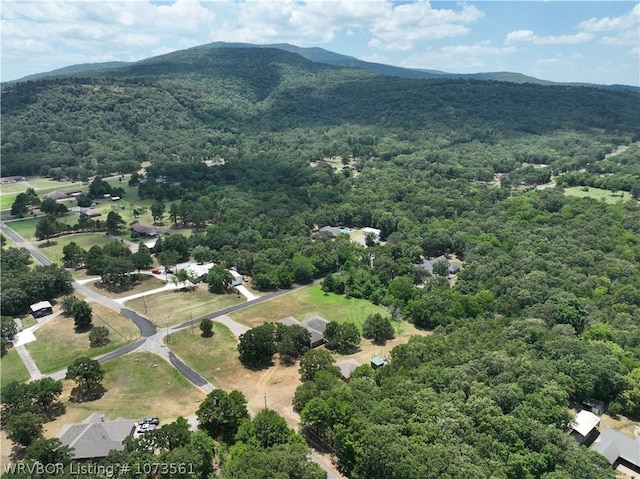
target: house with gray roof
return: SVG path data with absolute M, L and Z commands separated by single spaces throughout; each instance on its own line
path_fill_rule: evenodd
M 113 421 L 107 420 L 104 415 L 94 413 L 81 423 L 64 425 L 58 437 L 62 445 L 68 446 L 73 449 L 72 453 L 74 459 L 80 460 L 104 458 L 113 450 L 120 451 L 124 450 L 123 440 L 135 433 L 136 425 L 135 421 L 129 419 L 119 418 Z
M 326 319 L 316 315 L 299 322 L 296 318 L 290 316 L 277 321 L 286 326 L 298 325 L 303 327 L 309 331 L 311 335 L 310 343 L 310 347 L 314 348 L 325 343 L 324 333 L 326 329 L 328 322 Z
M 154 237 L 158 236 L 158 230 L 153 226 L 139 223 L 135 223 L 131 224 L 131 230 L 143 236 Z
M 435 263 L 442 261 L 447 262 L 448 266 L 448 271 L 449 275 L 453 275 L 458 273 L 460 269 L 458 265 L 450 262 L 444 255 L 440 255 L 440 256 L 432 258 L 424 259 L 422 263 L 417 266 L 423 269 L 432 276 L 434 275 L 433 267 Z
M 633 439 L 611 428 L 605 428 L 591 445 L 591 449 L 605 457 L 614 469 L 618 469 L 629 474 L 629 471 L 634 472 L 633 477 L 640 477 L 640 438 Z

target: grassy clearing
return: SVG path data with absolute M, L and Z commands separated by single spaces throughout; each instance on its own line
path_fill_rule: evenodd
M 245 297 L 234 294 L 221 295 L 210 293 L 207 289 L 207 285 L 202 284 L 193 290 L 173 290 L 131 300 L 125 303 L 126 307 L 130 308 L 147 317 L 158 326 L 176 325 L 184 322 L 225 308 L 232 305 L 244 302 Z
M 38 367 L 44 373 L 53 372 L 65 368 L 78 357 L 83 356 L 96 357 L 117 349 L 135 340 L 139 335 L 139 329 L 128 319 L 103 306 L 93 303 L 93 326 L 108 326 L 110 342 L 101 348 L 89 348 L 89 332 L 77 333 L 75 332 L 73 319 L 60 315 L 35 332 L 37 340 L 26 345 Z
M 613 195 L 612 191 L 598 188 L 576 186 L 578 187 L 573 187 L 565 188 L 564 191 L 565 195 L 579 197 L 587 197 L 602 201 L 603 200 L 609 204 L 614 204 L 623 201 L 628 201 L 632 196 L 627 192 L 617 192 L 615 196 Z
M 388 314 L 384 307 L 375 305 L 364 299 L 349 298 L 345 296 L 331 293 L 325 293 L 317 283 L 254 306 L 235 312 L 230 315 L 233 319 L 250 327 L 254 327 L 266 322 L 275 322 L 287 316 L 293 316 L 297 319 L 301 320 L 316 314 L 321 316 L 330 321 L 347 322 L 352 322 L 361 327 L 368 315 L 376 313 Z
M 163 425 L 180 416 L 186 417 L 194 413 L 206 396 L 191 384 L 170 365 L 156 355 L 141 352 L 127 355 L 103 365 L 105 376 L 103 382 L 106 392 L 99 400 L 83 403 L 74 403 L 66 402 L 67 412 L 56 420 L 45 425 L 47 437 L 56 437 L 63 425 L 69 423 L 81 422 L 94 412 L 102 413 L 110 419 L 123 417 L 135 420 L 148 416 L 158 417 Z M 74 383 L 66 380 L 62 398 L 65 402 Z
M 203 338 L 199 327 L 190 328 L 171 334 L 168 343 L 165 337 L 165 343 L 188 364 L 215 385 L 225 363 L 237 357 L 237 340 L 228 328 L 214 321 L 214 336 L 210 338 Z
M 63 248 L 72 242 L 76 243 L 82 248 L 88 251 L 91 247 L 96 245 L 102 247 L 111 241 L 115 241 L 112 236 L 108 236 L 103 233 L 81 233 L 79 234 L 67 235 L 54 238 L 50 240 L 50 245 L 46 247 L 46 240 L 37 244 L 41 247 L 39 251 L 52 261 L 59 261 L 63 256 Z
M 35 177 L 28 180 L 28 184 L 32 186 L 41 200 L 47 193 L 55 191 L 69 192 L 81 190 L 88 191 L 88 185 L 84 185 L 79 182 L 74 183 L 70 182 L 61 182 L 50 179 Z M 9 209 L 15 200 L 16 196 L 20 193 L 26 191 L 28 187 L 23 184 L 12 184 L 10 185 L 4 185 L 0 197 L 0 209 Z
M 139 275 L 139 280 L 126 290 L 111 290 L 104 286 L 101 281 L 93 282 L 86 284 L 85 286 L 94 291 L 104 296 L 111 298 L 120 298 L 149 291 L 160 288 L 166 285 L 166 283 L 150 275 Z
M 36 225 L 41 218 L 25 218 L 20 220 L 11 222 L 6 225 L 13 230 L 23 238 L 26 240 L 33 240 L 35 233 Z
M 0 377 L 0 387 L 3 387 L 10 382 L 13 381 L 23 382 L 29 380 L 29 374 L 16 350 L 12 347 L 7 353 L 7 354 L 0 359 L 0 368 L 1 372 Z

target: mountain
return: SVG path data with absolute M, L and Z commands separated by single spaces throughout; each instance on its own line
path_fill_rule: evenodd
M 315 63 L 351 68 L 355 68 L 379 75 L 411 79 L 455 78 L 488 81 L 497 81 L 517 83 L 528 83 L 546 85 L 570 85 L 587 86 L 613 90 L 626 90 L 640 92 L 640 87 L 624 85 L 604 85 L 584 83 L 561 83 L 544 80 L 514 72 L 488 72 L 467 74 L 446 72 L 434 70 L 414 69 L 364 61 L 351 56 L 344 55 L 317 47 L 300 47 L 286 43 L 272 44 L 259 44 L 224 42 L 215 42 L 195 47 L 188 50 L 213 49 L 240 49 L 253 48 L 282 50 L 299 55 Z M 75 65 L 44 73 L 40 73 L 24 77 L 15 81 L 26 81 L 70 74 L 77 74 L 114 68 L 129 65 L 129 62 L 107 62 Z
M 414 138 L 427 134 L 443 146 L 475 141 L 497 143 L 525 135 L 543 135 L 566 130 L 617 136 L 639 135 L 637 117 L 640 106 L 640 95 L 630 92 L 614 92 L 591 87 L 557 86 L 439 77 L 424 80 L 381 75 L 362 69 L 317 62 L 281 48 L 205 46 L 174 52 L 114 68 L 94 70 L 24 82 L 2 84 L 2 175 L 30 175 L 52 169 L 58 174 L 83 168 L 99 172 L 134 171 L 143 160 L 168 161 L 174 158 L 240 158 L 247 154 L 246 145 L 268 143 L 268 149 L 302 151 L 297 157 L 310 159 L 332 155 L 346 148 L 367 155 L 374 151 L 370 145 L 389 135 L 397 135 L 382 157 L 391 158 L 414 149 Z M 315 50 L 307 54 L 324 55 L 323 51 Z
M 112 62 L 90 63 L 72 65 L 47 72 L 34 74 L 23 77 L 16 81 L 27 81 L 36 80 L 58 76 L 69 75 L 89 72 L 121 67 L 128 64 L 128 62 L 114 61 Z

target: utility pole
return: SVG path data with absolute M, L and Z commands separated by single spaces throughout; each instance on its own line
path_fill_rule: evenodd
M 267 409 L 267 396 L 265 391 L 264 396 L 264 408 Z

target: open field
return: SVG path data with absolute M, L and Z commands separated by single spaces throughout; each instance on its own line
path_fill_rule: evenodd
M 194 290 L 173 290 L 127 301 L 124 305 L 147 317 L 159 327 L 163 327 L 180 324 L 212 312 L 220 310 L 232 305 L 244 302 L 245 298 L 241 295 L 229 294 L 222 295 L 210 293 L 206 284 L 199 284 Z
M 105 287 L 100 280 L 85 284 L 86 287 L 104 296 L 111 298 L 120 298 L 149 291 L 160 288 L 167 284 L 163 281 L 158 279 L 150 275 L 145 275 L 141 274 L 138 281 L 132 285 L 132 287 L 125 290 L 111 290 Z
M 600 188 L 576 186 L 577 187 L 569 187 L 564 189 L 565 195 L 580 197 L 586 197 L 604 201 L 609 204 L 613 204 L 622 201 L 628 201 L 632 196 L 627 192 L 617 192 L 614 197 L 611 190 L 600 189 Z
M 88 251 L 93 246 L 103 246 L 110 242 L 115 241 L 113 237 L 105 235 L 104 233 L 80 233 L 76 234 L 62 236 L 51 239 L 49 246 L 46 246 L 46 241 L 38 242 L 40 252 L 53 262 L 60 261 L 63 256 L 63 248 L 71 242 L 77 243 L 80 247 Z M 11 223 L 9 226 L 13 228 L 16 223 Z
M 10 348 L 7 354 L 0 359 L 0 368 L 1 372 L 0 377 L 0 387 L 4 386 L 10 382 L 14 381 L 23 382 L 29 380 L 29 375 L 20 357 L 15 348 Z
M 37 340 L 26 345 L 38 367 L 44 373 L 53 372 L 65 368 L 78 357 L 84 356 L 95 357 L 105 354 L 121 347 L 135 340 L 139 335 L 139 330 L 130 320 L 101 305 L 91 303 L 93 310 L 93 326 L 108 326 L 110 342 L 105 346 L 98 348 L 89 348 L 89 332 L 77 333 L 75 332 L 73 319 L 61 315 L 51 321 L 35 332 Z
M 158 417 L 163 425 L 180 416 L 187 417 L 195 413 L 205 395 L 191 384 L 169 364 L 162 359 L 150 353 L 133 353 L 103 364 L 105 375 L 103 382 L 106 392 L 101 399 L 83 403 L 68 403 L 69 392 L 76 385 L 71 381 L 64 381 L 64 389 L 61 398 L 66 403 L 67 411 L 64 415 L 45 425 L 45 437 L 56 437 L 62 426 L 67 423 L 81 422 L 94 412 L 102 413 L 110 419 L 123 417 L 135 420 L 148 416 Z
M 357 299 L 331 293 L 325 293 L 317 283 L 308 287 L 302 288 L 287 294 L 282 295 L 260 304 L 235 312 L 230 315 L 233 319 L 250 327 L 258 326 L 264 322 L 276 322 L 287 316 L 293 316 L 299 320 L 317 314 L 330 321 L 347 322 L 352 322 L 361 327 L 368 315 L 376 313 L 388 314 L 384 307 L 375 305 L 364 299 Z
M 88 189 L 88 185 L 77 182 L 62 181 L 62 182 L 46 178 L 38 177 L 32 177 L 27 180 L 28 187 L 25 183 L 18 183 L 2 186 L 0 198 L 0 209 L 10 209 L 18 194 L 26 191 L 29 186 L 35 190 L 41 200 L 45 194 L 55 191 L 69 192 L 81 190 L 85 191 Z
M 34 240 L 36 225 L 40 218 L 25 218 L 18 221 L 12 221 L 6 225 L 13 230 L 23 238 L 26 240 Z

